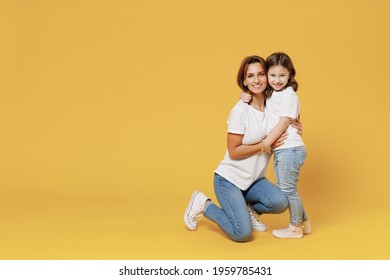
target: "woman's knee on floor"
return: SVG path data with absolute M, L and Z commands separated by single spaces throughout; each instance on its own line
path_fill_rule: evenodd
M 233 236 L 231 236 L 231 239 L 236 242 L 247 242 L 251 240 L 252 238 L 252 228 L 248 228 L 250 229 L 242 229 L 239 231 L 235 232 Z

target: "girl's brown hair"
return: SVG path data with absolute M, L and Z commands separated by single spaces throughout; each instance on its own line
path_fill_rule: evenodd
M 267 59 L 265 64 L 267 72 L 272 66 L 276 66 L 279 65 L 285 67 L 289 72 L 289 79 L 287 84 L 286 87 L 291 86 L 295 92 L 296 91 L 298 90 L 298 83 L 295 79 L 296 70 L 295 69 L 292 62 L 291 58 L 285 53 L 281 52 L 277 52 L 272 54 L 267 58 Z M 269 86 L 268 86 L 265 93 L 267 97 L 271 96 L 273 91 L 273 89 Z

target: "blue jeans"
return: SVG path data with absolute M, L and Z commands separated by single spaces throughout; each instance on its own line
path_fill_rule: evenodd
M 205 217 L 217 223 L 222 230 L 233 240 L 239 242 L 250 241 L 252 234 L 252 228 L 250 216 L 246 204 L 250 204 L 254 210 L 260 214 L 267 213 L 278 214 L 284 212 L 288 207 L 288 200 L 278 187 L 265 178 L 262 178 L 253 183 L 248 190 L 243 191 L 229 181 L 217 174 L 214 174 L 214 187 L 215 193 L 221 208 L 212 203 L 208 204 L 204 212 Z
M 295 226 L 301 225 L 302 221 L 307 219 L 307 218 L 302 202 L 297 190 L 297 186 L 300 169 L 303 164 L 306 157 L 306 150 L 305 146 L 301 146 L 297 147 L 277 150 L 274 153 L 274 170 L 278 185 L 283 192 L 287 197 L 289 201 L 290 219 L 290 223 Z

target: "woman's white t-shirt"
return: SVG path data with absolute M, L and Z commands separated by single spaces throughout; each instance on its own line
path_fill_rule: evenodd
M 258 153 L 249 157 L 244 159 L 234 160 L 230 158 L 228 151 L 226 151 L 224 159 L 219 164 L 215 171 L 215 172 L 235 185 L 242 190 L 246 190 L 257 180 L 265 176 L 271 154 L 267 153 Z M 228 133 L 231 133 L 244 135 L 243 140 L 243 144 L 248 145 L 258 143 L 267 136 L 267 115 L 263 112 L 259 111 L 250 105 L 240 100 L 233 108 L 230 113 L 228 119 Z

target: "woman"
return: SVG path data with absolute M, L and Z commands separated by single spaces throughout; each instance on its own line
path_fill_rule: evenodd
M 231 110 L 228 120 L 227 150 L 224 158 L 220 163 L 215 171 L 214 178 L 214 188 L 216 196 L 221 207 L 217 206 L 201 192 L 194 191 L 184 215 L 184 220 L 188 229 L 197 230 L 197 219 L 202 215 L 218 224 L 221 229 L 233 240 L 239 242 L 250 241 L 252 234 L 252 225 L 254 230 L 264 231 L 268 228 L 253 216 L 252 209 L 260 214 L 269 213 L 278 214 L 284 212 L 288 207 L 288 200 L 279 188 L 265 178 L 266 170 L 272 154 L 263 152 L 264 146 L 261 141 L 266 137 L 267 125 L 267 117 L 264 112 L 265 106 L 265 90 L 267 86 L 267 78 L 264 59 L 258 56 L 249 56 L 243 60 L 239 69 L 237 79 L 238 84 L 241 89 L 252 94 L 252 101 L 248 104 L 240 100 Z M 285 139 L 284 135 L 274 143 L 273 147 L 279 147 Z

